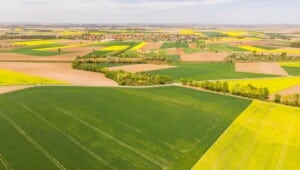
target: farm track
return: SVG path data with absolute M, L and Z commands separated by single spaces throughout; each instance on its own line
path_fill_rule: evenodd
M 70 112 L 63 109 L 58 106 L 55 105 L 42 98 L 39 99 L 43 101 L 46 103 L 50 106 L 55 108 L 64 114 L 79 122 L 85 126 L 108 138 L 121 146 L 129 150 L 142 157 L 148 161 L 151 162 L 162 169 L 167 169 L 167 166 L 151 157 L 145 154 L 133 147 L 127 144 L 106 132 L 98 128 L 93 126 L 87 122 L 75 116 Z
M 38 150 L 50 161 L 59 169 L 62 170 L 66 170 L 66 168 L 57 160 L 46 150 L 37 142 L 29 135 L 17 124 L 11 119 L 7 116 L 1 112 L 0 111 L 0 116 L 5 120 L 16 129 L 19 133 L 20 134 L 29 142 Z
M 104 164 L 111 169 L 117 170 L 117 168 L 112 165 L 112 164 L 108 162 L 103 158 L 99 155 L 94 152 L 81 144 L 80 142 L 69 135 L 65 133 L 60 129 L 49 121 L 47 120 L 39 114 L 31 109 L 29 107 L 22 103 L 16 100 L 14 100 L 16 104 L 20 105 L 21 106 L 26 110 L 33 114 L 41 120 L 47 124 L 51 127 L 53 128 L 58 132 L 67 138 L 73 143 L 83 150 L 84 151 L 89 154 L 93 157 L 98 161 L 99 161 Z
M 12 170 L 13 169 L 9 163 L 7 161 L 4 156 L 0 153 L 0 161 L 6 170 Z

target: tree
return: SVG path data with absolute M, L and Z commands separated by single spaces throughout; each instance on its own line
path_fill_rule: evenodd
M 279 103 L 281 102 L 281 95 L 279 94 L 275 94 L 274 102 Z
M 61 53 L 61 48 L 58 48 L 58 53 Z
M 224 93 L 228 93 L 229 91 L 229 87 L 228 82 L 224 82 L 223 85 L 222 92 Z

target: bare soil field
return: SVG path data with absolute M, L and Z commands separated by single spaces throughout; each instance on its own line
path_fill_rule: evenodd
M 0 86 L 0 94 L 2 94 L 15 91 L 31 87 L 33 86 Z
M 85 71 L 77 70 L 72 69 L 70 63 L 41 63 L 19 62 L 0 62 L 0 68 L 24 73 L 51 79 L 58 80 L 65 82 L 67 82 L 73 85 L 96 86 L 117 86 L 117 83 L 110 79 L 106 78 L 103 74 Z
M 148 43 L 147 41 L 146 45 L 142 48 L 142 51 L 152 50 L 156 50 L 160 49 L 160 48 L 162 44 L 162 43 L 157 42 L 159 43 L 150 42 Z
M 177 66 L 162 65 L 150 64 L 134 64 L 134 65 L 118 66 L 114 67 L 110 67 L 109 70 L 123 70 L 125 71 L 134 73 L 137 72 L 149 71 L 160 70 L 164 69 L 173 68 Z
M 272 63 L 260 62 L 258 63 L 236 63 L 235 66 L 235 70 L 238 72 L 257 73 L 262 74 L 267 74 L 283 76 L 288 76 L 288 73 L 277 63 Z
M 203 52 L 199 53 L 187 54 L 181 55 L 181 60 L 184 62 L 203 62 L 218 61 L 222 61 L 227 58 L 229 54 L 227 53 L 223 53 L 207 52 Z
M 181 48 L 171 48 L 167 49 L 167 54 L 170 55 L 183 55 L 184 54 L 184 50 Z
M 197 44 L 195 43 L 189 43 L 189 48 L 197 48 Z

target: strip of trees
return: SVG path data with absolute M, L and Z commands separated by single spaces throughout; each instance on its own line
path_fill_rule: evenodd
M 294 94 L 284 95 L 276 94 L 274 98 L 274 102 L 283 104 L 287 105 L 296 106 L 300 106 L 300 94 Z
M 173 81 L 169 76 L 155 74 L 147 73 L 142 72 L 136 73 L 127 72 L 122 70 L 116 71 L 111 71 L 107 69 L 105 65 L 94 64 L 88 63 L 79 64 L 77 63 L 73 63 L 73 68 L 88 71 L 104 73 L 106 77 L 111 79 L 115 81 L 120 85 L 133 86 L 142 86 L 170 84 L 174 82 Z
M 198 87 L 209 90 L 219 92 L 225 93 L 229 93 L 233 95 L 241 96 L 251 98 L 265 100 L 269 98 L 269 92 L 268 88 L 264 87 L 256 87 L 250 84 L 246 85 L 236 84 L 230 90 L 228 82 L 224 81 L 225 82 L 217 81 L 206 81 L 182 80 L 182 84 L 184 85 L 188 85 L 194 87 Z
M 294 55 L 288 55 L 287 53 L 283 52 L 279 54 L 272 54 L 256 53 L 254 50 L 254 52 L 249 54 L 241 53 L 234 53 L 229 56 L 226 60 L 227 62 L 232 63 L 236 62 L 237 61 L 251 62 L 256 61 L 298 61 L 300 60 L 300 56 Z

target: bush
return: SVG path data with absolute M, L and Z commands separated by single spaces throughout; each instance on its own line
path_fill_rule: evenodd
M 279 103 L 281 102 L 281 95 L 279 94 L 275 94 L 274 102 Z
M 300 41 L 296 42 L 294 42 L 290 45 L 295 48 L 300 48 Z

